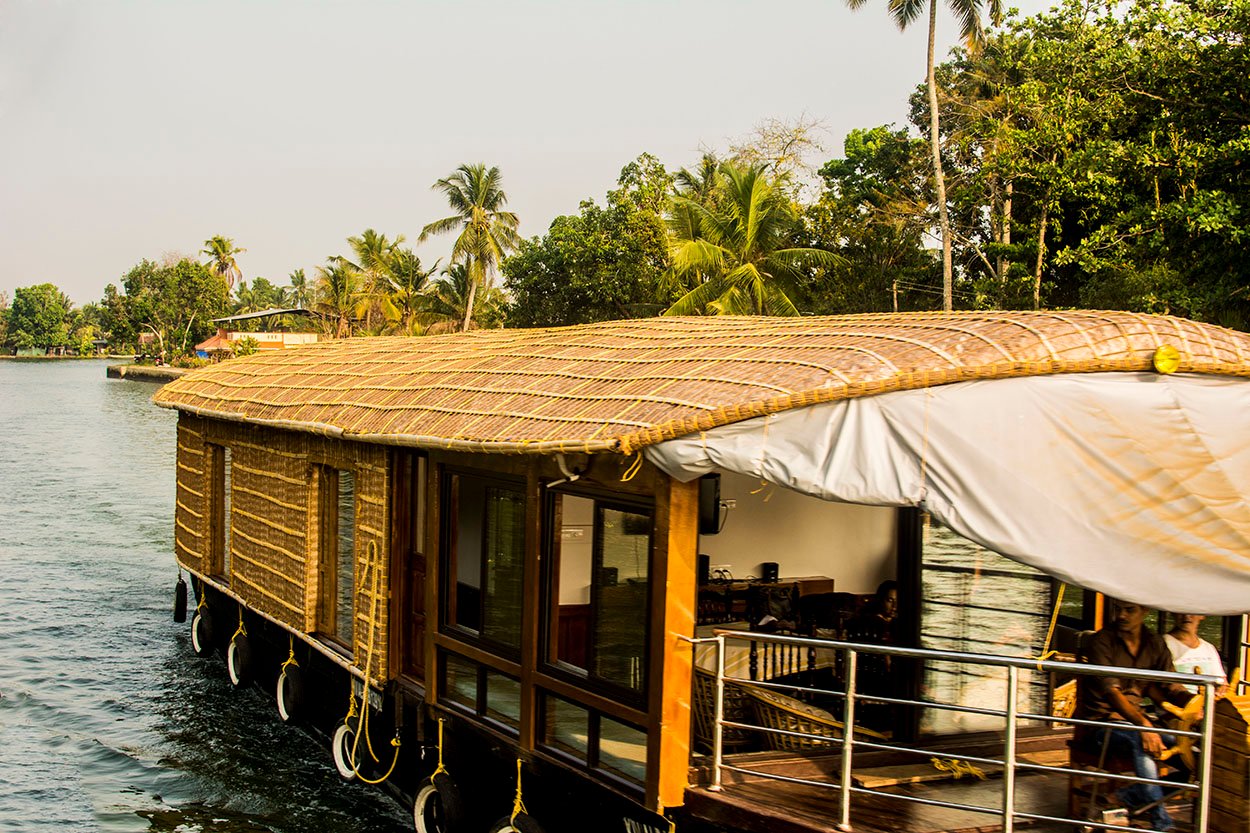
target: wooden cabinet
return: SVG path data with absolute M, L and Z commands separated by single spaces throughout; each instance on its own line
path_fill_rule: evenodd
M 697 625 L 714 625 L 735 622 L 749 622 L 754 626 L 766 612 L 778 619 L 785 619 L 778 609 L 769 610 L 768 599 L 786 596 L 792 597 L 792 610 L 788 621 L 796 622 L 799 612 L 798 599 L 809 594 L 832 593 L 834 589 L 834 579 L 822 576 L 782 578 L 775 582 L 766 582 L 759 580 L 714 581 L 698 587 Z

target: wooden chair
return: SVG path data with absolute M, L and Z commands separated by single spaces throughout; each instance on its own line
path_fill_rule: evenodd
M 765 728 L 820 736 L 820 738 L 799 737 L 771 732 L 764 732 L 766 747 L 772 750 L 789 751 L 808 751 L 834 748 L 835 742 L 843 738 L 844 724 L 827 711 L 803 702 L 774 690 L 753 686 L 743 686 L 752 704 L 758 724 Z M 879 739 L 886 739 L 884 735 L 869 729 L 856 726 L 854 731 L 857 736 Z
M 695 667 L 693 677 L 693 699 L 694 735 L 696 743 L 706 750 L 711 751 L 715 727 L 715 674 Z M 751 704 L 744 687 L 727 679 L 724 686 L 723 719 L 730 721 L 751 724 L 753 716 Z M 722 738 L 722 749 L 725 753 L 747 751 L 758 745 L 753 732 L 733 727 L 724 727 Z

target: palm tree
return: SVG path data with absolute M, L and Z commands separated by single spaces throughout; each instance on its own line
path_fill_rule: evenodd
M 303 268 L 299 268 L 292 271 L 289 276 L 290 286 L 284 302 L 291 304 L 298 308 L 302 309 L 307 307 L 310 299 L 311 290 Z
M 836 265 L 842 258 L 825 250 L 787 246 L 794 233 L 797 219 L 793 206 L 780 189 L 766 178 L 762 166 L 740 167 L 727 162 L 718 169 L 717 201 L 711 208 L 689 197 L 675 196 L 671 225 L 675 240 L 671 250 L 674 276 L 683 281 L 694 280 L 696 285 L 667 310 L 665 315 L 716 314 L 741 315 L 799 315 L 786 289 L 792 289 L 804 265 Z
M 414 331 L 419 314 L 427 308 L 426 290 L 430 276 L 438 269 L 438 261 L 428 270 L 422 267 L 420 259 L 409 249 L 398 249 L 393 255 L 390 265 L 391 281 L 393 286 L 392 301 L 399 313 L 398 320 L 398 330 L 410 333 Z
M 216 235 L 205 241 L 205 248 L 200 252 L 208 257 L 210 269 L 225 280 L 229 289 L 233 289 L 235 282 L 241 278 L 242 274 L 235 259 L 235 255 L 246 251 L 246 249 L 236 247 L 232 239 Z
M 501 187 L 501 177 L 498 167 L 486 168 L 485 164 L 463 164 L 449 176 L 436 182 L 433 188 L 444 193 L 454 214 L 425 226 L 417 242 L 421 242 L 433 235 L 459 230 L 451 255 L 453 263 L 465 263 L 468 288 L 462 329 L 468 331 L 475 308 L 474 297 L 479 287 L 492 289 L 494 273 L 505 255 L 519 245 L 518 218 L 513 212 L 502 210 L 508 199 Z
M 943 302 L 945 310 L 951 310 L 953 305 L 953 276 L 951 231 L 946 199 L 945 182 L 941 159 L 937 89 L 935 74 L 935 36 L 937 0 L 928 0 L 928 40 L 926 85 L 928 94 L 930 139 L 939 222 L 943 251 Z M 985 37 L 980 16 L 981 0 L 947 0 L 949 7 L 960 22 L 961 34 L 971 52 L 977 50 Z M 904 29 L 918 18 L 926 4 L 921 0 L 888 0 L 888 11 L 900 29 Z M 991 22 L 997 25 L 1001 19 L 1001 0 L 987 0 Z M 869 0 L 846 0 L 849 7 L 855 11 L 865 5 Z
M 417 318 L 430 334 L 448 333 L 463 328 L 463 321 L 470 321 L 472 327 L 481 321 L 495 321 L 501 318 L 504 301 L 503 293 L 497 287 L 483 287 L 481 292 L 476 292 L 476 284 L 466 263 L 456 263 L 448 267 L 441 278 L 435 281 L 422 296 L 421 310 Z
M 333 338 L 350 337 L 363 306 L 360 271 L 356 265 L 339 256 L 328 257 L 326 265 L 318 268 L 319 274 L 316 297 L 313 310 L 319 314 Z
M 392 263 L 404 238 L 401 234 L 393 241 L 371 229 L 367 229 L 359 236 L 348 237 L 347 241 L 356 258 L 355 265 L 364 277 L 365 285 L 361 288 L 366 297 L 365 320 L 366 327 L 372 330 L 379 326 L 379 321 L 392 323 L 399 319 L 400 313 L 391 299 L 395 289 L 392 274 Z

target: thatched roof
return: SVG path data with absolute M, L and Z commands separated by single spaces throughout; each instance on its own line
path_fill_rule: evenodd
M 1157 347 L 1170 344 L 1180 353 L 1179 371 L 1250 377 L 1250 335 L 1183 319 L 1115 311 L 914 313 L 778 319 L 737 317 L 655 318 L 536 330 L 485 330 L 435 337 L 349 339 L 257 355 L 198 370 L 163 387 L 154 398 L 157 404 L 211 417 L 270 425 L 378 443 L 512 453 L 574 451 L 630 453 L 649 444 L 757 416 L 828 401 L 970 380 L 1076 372 L 1150 370 Z

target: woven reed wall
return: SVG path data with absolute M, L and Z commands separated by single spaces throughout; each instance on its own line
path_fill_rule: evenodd
M 320 539 L 317 466 L 353 471 L 355 487 L 354 656 L 357 666 L 364 664 L 370 631 L 372 575 L 367 573 L 366 561 L 379 565 L 377 620 L 374 626 L 374 677 L 385 679 L 388 667 L 389 621 L 389 496 L 388 455 L 384 448 L 244 424 L 204 419 L 183 413 L 179 419 L 175 543 L 177 561 L 202 573 L 211 573 L 211 496 L 209 448 L 216 444 L 231 449 L 231 550 L 229 586 L 245 603 L 298 631 L 310 634 L 316 632 L 319 587 L 318 568 L 323 549 Z
M 260 354 L 196 371 L 161 388 L 156 403 L 190 412 L 372 442 L 503 453 L 631 452 L 653 443 L 761 415 L 829 401 L 970 380 L 1076 372 L 1151 370 L 1155 349 L 1167 343 L 1180 351 L 1179 371 L 1250 377 L 1250 335 L 1182 319 L 1114 311 L 920 313 L 799 318 L 656 318 L 537 330 L 482 330 L 439 337 L 352 339 Z
M 206 571 L 208 532 L 206 485 L 206 462 L 203 434 L 205 420 L 183 413 L 179 417 L 177 432 L 175 527 L 174 536 L 176 561 L 182 566 L 202 573 Z
M 237 424 L 210 427 L 210 436 L 231 450 L 230 542 L 231 554 L 230 580 L 232 589 L 253 607 L 297 629 L 307 630 L 306 577 L 309 554 L 308 516 L 309 482 L 307 461 L 301 436 Z

